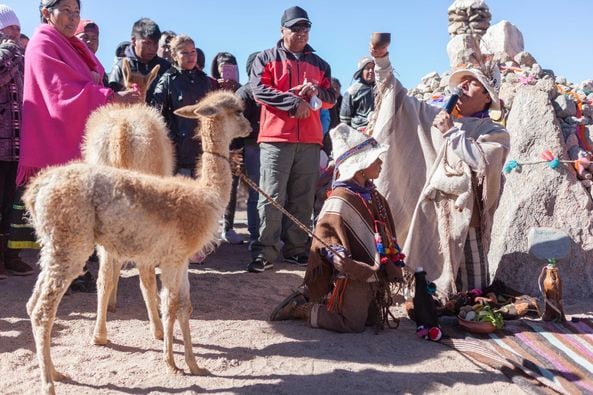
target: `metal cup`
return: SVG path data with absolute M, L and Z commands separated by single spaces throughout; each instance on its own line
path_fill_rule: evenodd
M 371 45 L 375 48 L 381 48 L 386 47 L 390 44 L 391 40 L 391 34 L 389 33 L 373 32 L 371 35 Z

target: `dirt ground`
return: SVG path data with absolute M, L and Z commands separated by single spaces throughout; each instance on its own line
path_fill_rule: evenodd
M 191 265 L 190 276 L 193 310 L 191 323 L 193 347 L 199 364 L 211 372 L 211 376 L 197 377 L 188 375 L 174 376 L 166 372 L 162 358 L 162 343 L 151 336 L 135 269 L 124 270 L 121 278 L 118 311 L 108 315 L 108 335 L 111 342 L 106 346 L 95 346 L 90 343 L 95 317 L 96 294 L 70 294 L 62 300 L 52 334 L 52 355 L 57 369 L 71 378 L 55 386 L 59 394 L 169 394 L 219 393 L 342 394 L 368 393 L 383 394 L 406 393 L 475 393 L 514 394 L 522 391 L 499 372 L 477 366 L 461 354 L 443 345 L 415 338 L 415 324 L 403 316 L 399 308 L 394 311 L 402 318 L 400 328 L 375 334 L 372 328 L 361 334 L 337 334 L 307 327 L 300 321 L 267 322 L 272 307 L 301 282 L 305 269 L 278 262 L 272 271 L 254 275 L 244 270 L 250 258 L 246 246 L 223 245 L 201 265 Z M 33 338 L 25 306 L 37 276 L 9 278 L 0 282 L 0 394 L 30 394 L 40 392 L 40 379 Z M 177 365 L 189 372 L 184 362 L 180 331 L 175 329 L 175 356 Z M 591 306 L 589 300 L 566 306 L 569 312 L 579 312 L 579 306 Z M 246 235 L 245 216 L 240 212 L 237 229 Z M 31 262 L 35 262 L 36 254 L 29 252 L 24 256 Z M 96 273 L 96 264 L 91 269 Z

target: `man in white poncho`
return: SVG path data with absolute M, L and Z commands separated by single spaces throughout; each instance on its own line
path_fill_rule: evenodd
M 500 114 L 501 109 L 498 94 L 501 76 L 496 66 L 463 65 L 451 74 L 449 88 L 460 88 L 461 93 L 452 115 L 436 107 L 407 95 L 407 91 L 394 76 L 386 47 L 379 48 L 371 46 L 371 55 L 375 58 L 377 87 L 380 100 L 372 133 L 376 140 L 389 145 L 383 172 L 376 185 L 389 202 L 396 224 L 396 232 L 404 243 L 407 264 L 411 269 L 422 267 L 426 270 L 428 279 L 436 283 L 438 294 L 445 298 L 455 292 L 488 286 L 491 282 L 487 258 L 493 214 L 497 206 L 501 189 L 501 175 L 510 143 L 509 135 L 503 126 L 492 121 L 489 115 Z

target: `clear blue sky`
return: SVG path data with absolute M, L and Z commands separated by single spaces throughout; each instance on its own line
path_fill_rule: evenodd
M 369 34 L 374 31 L 392 32 L 391 58 L 404 85 L 410 87 L 415 86 L 423 75 L 431 71 L 443 72 L 448 69 L 446 46 L 449 39 L 447 32 L 447 9 L 453 0 L 378 0 L 374 1 L 330 0 L 228 0 L 224 1 L 154 0 L 81 0 L 81 17 L 95 20 L 99 26 L 101 41 L 98 56 L 108 71 L 111 67 L 115 47 L 118 43 L 129 39 L 132 23 L 141 17 L 150 17 L 158 23 L 161 29 L 189 34 L 205 52 L 208 71 L 213 54 L 222 51 L 234 53 L 240 64 L 242 84 L 246 81 L 244 63 L 249 53 L 273 46 L 279 37 L 280 18 L 283 10 L 296 4 L 307 10 L 313 25 L 310 36 L 310 43 L 320 56 L 331 65 L 333 75 L 340 79 L 344 90 L 349 85 L 358 59 L 367 54 Z M 506 19 L 516 25 L 523 33 L 526 49 L 533 54 L 543 68 L 549 68 L 575 82 L 593 78 L 593 53 L 587 21 L 593 13 L 593 0 L 491 0 L 487 2 L 493 15 L 492 24 Z M 38 0 L 0 0 L 14 9 L 20 19 L 23 33 L 31 36 L 39 22 Z

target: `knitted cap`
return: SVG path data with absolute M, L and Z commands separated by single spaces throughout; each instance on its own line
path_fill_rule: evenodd
M 0 29 L 3 29 L 7 27 L 15 25 L 20 27 L 20 22 L 13 9 L 4 4 L 0 4 Z

